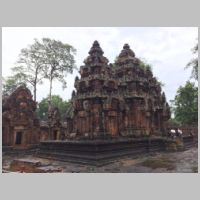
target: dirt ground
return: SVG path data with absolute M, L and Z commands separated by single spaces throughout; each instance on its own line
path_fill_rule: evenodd
M 141 156 L 137 158 L 129 157 L 122 158 L 117 160 L 116 161 L 100 167 L 79 164 L 67 162 L 55 161 L 56 160 L 42 159 L 37 157 L 31 156 L 16 157 L 10 156 L 3 156 L 2 163 L 3 170 L 8 171 L 13 171 L 10 166 L 13 160 L 24 159 L 22 160 L 27 160 L 31 162 L 40 162 L 41 164 L 40 168 L 45 172 L 49 172 L 58 171 L 69 173 L 198 173 L 198 150 L 196 146 L 190 149 L 185 151 L 177 152 L 166 153 L 166 152 L 150 154 Z

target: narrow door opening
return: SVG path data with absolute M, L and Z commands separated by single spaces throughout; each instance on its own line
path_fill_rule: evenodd
M 20 145 L 22 142 L 22 132 L 17 132 L 16 135 L 16 139 L 15 144 Z
M 56 130 L 54 132 L 54 138 L 52 139 L 57 140 L 57 134 L 58 134 Z

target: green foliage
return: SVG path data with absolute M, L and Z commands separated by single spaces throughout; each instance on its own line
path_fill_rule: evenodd
M 193 47 L 192 52 L 197 56 L 191 60 L 187 65 L 185 68 L 189 68 L 191 67 L 192 69 L 191 78 L 194 78 L 197 82 L 198 80 L 198 44 L 196 44 L 194 48 Z
M 195 126 L 198 122 L 198 87 L 195 86 L 195 84 L 188 81 L 184 87 L 180 86 L 175 97 L 175 100 L 171 102 L 173 102 L 173 107 L 175 118 L 175 120 L 179 123 L 183 125 L 188 124 L 188 125 L 195 124 Z
M 61 115 L 61 119 L 64 119 L 65 117 L 66 112 L 68 108 L 70 105 L 70 101 L 65 101 L 58 95 L 52 95 L 52 100 L 51 104 L 56 107 L 58 107 L 59 110 Z M 47 120 L 48 104 L 49 97 L 45 97 L 47 98 L 43 98 L 41 102 L 38 105 L 37 113 L 39 118 L 43 120 Z
M 139 64 L 144 70 L 148 70 L 152 71 L 152 67 L 153 68 L 151 64 L 147 63 L 147 62 L 144 58 L 140 58 L 139 61 L 140 63 Z
M 197 167 L 196 165 L 192 167 L 192 172 L 194 173 L 198 173 L 198 165 Z
M 24 85 L 26 86 L 26 83 L 24 83 L 23 79 L 20 74 L 15 74 L 17 75 L 6 77 L 8 78 L 3 78 L 2 85 L 3 86 L 2 89 L 3 95 L 9 95 L 16 90 L 19 86 Z
M 139 63 L 140 67 L 141 67 L 145 70 L 149 70 L 152 71 L 153 67 L 152 65 L 147 62 L 144 58 L 140 58 L 139 60 L 140 64 Z M 166 86 L 165 85 L 164 83 L 160 81 L 157 77 L 155 77 L 158 84 L 162 87 Z
M 181 125 L 180 122 L 179 122 L 174 118 L 172 118 L 168 120 L 169 127 L 179 127 Z M 171 109 L 170 108 L 170 110 L 171 110 Z

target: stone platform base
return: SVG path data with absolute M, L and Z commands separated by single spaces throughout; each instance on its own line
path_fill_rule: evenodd
M 197 135 L 195 136 L 184 136 L 183 139 L 184 149 L 188 149 L 195 146 L 198 147 L 198 136 Z
M 39 149 L 39 144 L 30 144 L 32 145 L 28 145 L 24 147 L 22 146 L 16 147 L 18 146 L 2 146 L 2 153 L 3 155 L 10 154 L 18 156 L 18 155 L 22 156 L 20 155 L 30 155 L 28 154 L 32 155 L 37 154 L 37 153 Z
M 2 151 L 3 156 L 7 154 L 11 154 L 15 156 L 30 155 L 34 155 L 39 157 L 53 159 L 62 161 L 93 165 L 99 166 L 107 164 L 121 157 L 126 156 L 132 156 L 136 157 L 140 155 L 152 152 L 171 151 L 180 151 L 196 146 L 198 142 L 197 138 L 190 136 L 185 136 L 182 138 L 178 138 L 174 139 L 163 137 L 155 137 L 133 138 L 123 138 L 109 139 L 83 140 L 76 140 L 54 141 L 44 141 L 37 145 L 32 145 L 25 149 L 18 148 L 10 146 L 8 147 L 3 146 Z
M 87 164 L 99 166 L 106 164 L 120 157 L 129 155 L 134 156 L 151 152 L 162 151 L 166 150 L 166 146 L 174 140 L 167 138 L 157 137 L 155 138 L 125 138 L 105 140 L 98 140 L 78 141 L 74 140 L 64 141 L 45 141 L 40 143 L 39 152 L 37 156 L 45 158 L 53 159 L 70 162 L 74 162 L 83 164 Z

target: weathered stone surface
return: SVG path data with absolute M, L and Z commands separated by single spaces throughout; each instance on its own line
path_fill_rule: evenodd
M 44 167 L 41 169 L 51 169 L 50 166 L 54 169 L 60 169 L 63 171 L 61 172 L 70 173 L 68 172 L 75 173 L 116 173 L 174 173 L 191 173 L 198 172 L 198 149 L 196 146 L 185 151 L 173 152 L 158 152 L 150 154 L 146 154 L 135 157 L 136 156 L 129 156 L 124 158 L 120 158 L 111 163 L 107 163 L 107 165 L 99 166 L 84 165 L 76 163 L 68 162 L 64 162 L 56 160 L 48 159 L 41 159 L 35 156 L 31 156 L 25 157 L 27 159 L 40 161 Z M 10 163 L 14 160 L 13 156 L 4 156 L 2 162 L 3 160 L 2 167 L 4 172 L 11 172 Z M 157 162 L 156 166 L 150 166 L 144 166 L 144 162 L 151 161 L 161 161 L 161 163 Z
M 93 165 L 101 165 L 123 156 L 132 155 L 137 156 L 146 153 L 167 150 L 179 151 L 194 145 L 194 138 L 191 136 L 195 130 L 191 132 L 189 137 L 184 137 L 179 140 L 174 140 L 170 138 L 164 137 L 167 132 L 167 122 L 170 117 L 170 109 L 160 85 L 149 68 L 144 68 L 141 62 L 130 48 L 128 44 L 124 45 L 123 49 L 117 58 L 114 64 L 108 64 L 108 59 L 103 56 L 103 52 L 98 42 L 96 40 L 89 52 L 89 56 L 84 61 L 85 65 L 80 67 L 80 73 L 81 77 L 76 77 L 74 85 L 77 90 L 72 92 L 72 100 L 71 105 L 66 112 L 66 122 L 61 122 L 60 114 L 58 108 L 54 107 L 49 104 L 48 117 L 48 122 L 39 122 L 35 114 L 36 104 L 32 99 L 32 95 L 28 89 L 20 86 L 12 95 L 3 99 L 3 147 L 8 150 L 11 146 L 23 149 L 29 145 L 38 144 L 40 138 L 39 152 L 38 156 L 42 156 L 58 160 L 78 162 Z M 55 170 L 49 166 L 42 166 L 36 170 L 32 163 L 25 163 L 27 171 L 48 172 Z M 34 150 L 29 152 L 33 155 L 38 152 L 37 146 Z M 113 169 L 117 172 L 120 169 Z M 19 155 L 21 149 L 18 149 Z M 24 162 L 20 161 L 20 165 Z
M 30 91 L 25 87 L 21 86 L 15 90 L 11 95 L 5 98 L 3 98 L 2 113 L 2 137 L 3 143 L 2 141 L 3 146 L 12 146 L 18 148 L 25 148 L 31 145 L 38 144 L 39 142 L 39 121 L 36 116 L 35 109 L 36 111 L 36 102 L 32 100 L 32 96 Z
M 40 150 L 38 156 L 46 158 L 50 158 L 58 160 L 89 164 L 92 165 L 103 165 L 115 159 L 123 156 L 132 155 L 136 156 L 147 153 L 159 151 L 164 151 L 166 148 L 166 144 L 174 141 L 171 139 L 160 137 L 153 137 L 151 138 L 123 138 L 107 139 L 85 140 L 76 140 L 54 141 L 47 141 L 41 142 L 40 146 Z
M 62 172 L 62 169 L 58 167 L 55 167 L 49 164 L 46 164 L 42 162 L 38 159 L 25 158 L 23 159 L 14 159 L 11 163 L 7 169 L 9 171 L 15 171 L 21 173 L 49 173 L 58 172 Z
M 74 85 L 76 89 L 72 94 L 73 117 L 68 120 L 71 132 L 77 132 L 77 139 L 84 137 L 86 133 L 94 139 L 104 137 L 105 135 L 109 135 L 114 138 L 119 136 L 126 137 L 141 137 L 149 135 L 160 135 L 166 132 L 167 127 L 166 123 L 170 116 L 169 106 L 166 100 L 164 92 L 161 91 L 161 87 L 149 68 L 145 69 L 143 68 L 139 59 L 135 57 L 135 53 L 131 50 L 128 44 L 124 45 L 123 49 L 117 58 L 115 64 L 108 64 L 108 59 L 103 56 L 103 52 L 98 42 L 95 41 L 89 52 L 89 56 L 84 61 L 85 65 L 80 67 L 80 72 L 81 78 L 76 77 Z

